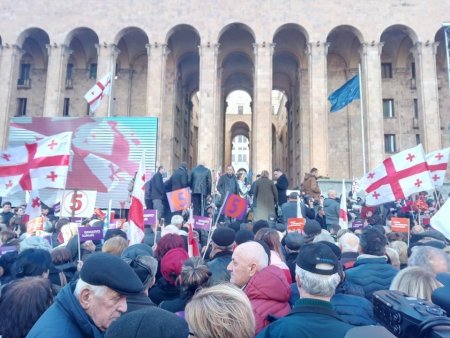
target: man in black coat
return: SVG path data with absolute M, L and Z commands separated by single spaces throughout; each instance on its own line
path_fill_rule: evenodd
M 212 233 L 211 241 L 212 247 L 210 255 L 211 259 L 207 264 L 208 268 L 211 273 L 211 276 L 209 282 L 211 286 L 221 283 L 230 281 L 230 273 L 227 269 L 227 267 L 231 261 L 233 252 L 233 247 L 235 239 L 235 233 L 233 229 L 226 227 L 219 227 Z
M 276 187 L 278 191 L 278 202 L 280 206 L 287 202 L 287 194 L 288 184 L 289 186 L 288 180 L 285 174 L 278 168 L 277 167 L 274 171 L 274 177 L 276 181 Z
M 153 176 L 150 182 L 150 199 L 152 200 L 153 208 L 157 211 L 158 219 L 159 221 L 164 214 L 164 208 L 163 201 L 166 196 L 166 192 L 165 187 L 163 181 L 163 175 L 165 171 L 164 166 L 159 166 L 157 172 Z
M 234 169 L 231 165 L 227 167 L 226 174 L 221 176 L 220 177 L 218 181 L 217 188 L 217 189 L 220 194 L 221 198 L 220 205 L 222 205 L 227 194 L 227 193 L 232 194 L 238 194 L 239 190 L 239 186 L 237 180 L 237 179 L 234 173 Z
M 201 163 L 193 168 L 190 174 L 190 179 L 189 179 L 191 190 L 192 195 L 193 211 L 194 215 L 204 215 L 205 203 L 206 198 L 211 195 L 212 182 L 212 178 L 211 171 L 205 167 L 203 163 Z
M 179 168 L 175 170 L 170 180 L 171 180 L 172 191 L 188 187 L 189 183 L 189 179 L 187 167 L 187 163 L 185 162 L 181 162 Z

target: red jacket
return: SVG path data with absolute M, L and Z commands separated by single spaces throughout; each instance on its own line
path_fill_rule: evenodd
M 268 314 L 280 317 L 287 315 L 291 309 L 288 301 L 290 297 L 291 290 L 285 274 L 280 268 L 270 265 L 255 274 L 250 280 L 244 290 L 250 300 L 255 318 L 256 324 L 256 334 L 269 324 L 267 318 Z

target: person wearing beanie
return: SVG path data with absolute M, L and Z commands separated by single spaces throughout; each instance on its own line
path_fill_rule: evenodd
M 181 272 L 182 267 L 185 261 L 189 258 L 187 252 L 184 248 L 176 247 L 166 252 L 162 258 L 160 264 L 162 277 L 158 279 L 156 283 L 149 291 L 149 298 L 158 306 L 163 300 L 172 300 L 178 298 L 180 293 L 175 283 Z
M 80 271 L 80 277 L 77 281 L 67 284 L 59 293 L 54 303 L 39 319 L 28 334 L 29 338 L 45 337 L 50 338 L 68 338 L 101 337 L 114 320 L 118 319 L 127 309 L 126 299 L 128 295 L 142 292 L 143 286 L 133 269 L 119 257 L 104 253 L 94 253 L 84 263 Z
M 232 252 L 235 242 L 236 233 L 233 229 L 226 227 L 218 227 L 213 233 L 211 239 L 211 249 L 210 256 L 211 260 L 207 264 L 208 268 L 211 273 L 210 282 L 210 286 L 225 282 L 230 282 L 230 275 L 227 269 L 228 264 L 231 262 Z
M 285 236 L 284 243 L 286 254 L 285 253 L 286 264 L 289 268 L 291 275 L 292 281 L 295 281 L 295 270 L 296 264 L 295 262 L 300 248 L 303 243 L 303 236 L 296 232 L 290 232 Z
M 331 249 L 326 245 L 322 243 L 312 243 L 301 246 L 296 262 L 296 281 L 297 287 L 300 293 L 300 299 L 296 301 L 295 305 L 288 315 L 272 323 L 257 335 L 257 338 L 282 337 L 289 338 L 300 337 L 329 338 L 331 331 L 334 338 L 343 338 L 346 334 L 353 326 L 341 320 L 333 309 L 330 301 L 340 280 L 339 272 L 339 263 L 338 259 Z
M 144 287 L 141 293 L 132 295 L 127 298 L 127 312 L 126 313 L 157 305 L 152 302 L 148 296 L 148 290 L 155 284 L 155 278 L 158 267 L 158 262 L 152 255 L 152 248 L 145 244 L 135 244 L 125 249 L 121 257 L 125 262 L 131 266 L 141 281 Z
M 159 308 L 154 307 L 139 310 L 124 315 L 113 323 L 107 331 L 104 338 L 185 338 L 189 336 L 189 327 L 185 320 L 174 314 Z
M 251 241 L 254 239 L 254 235 L 252 231 L 244 229 L 240 229 L 236 234 L 235 238 L 235 242 L 236 246 L 246 242 Z

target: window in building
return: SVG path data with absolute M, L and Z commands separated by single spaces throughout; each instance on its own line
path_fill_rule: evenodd
M 238 154 L 238 162 L 242 162 L 243 161 L 242 154 Z
M 394 106 L 394 100 L 392 99 L 383 99 L 383 114 L 384 118 L 393 118 L 395 117 Z
M 69 116 L 70 100 L 70 98 L 64 98 L 63 112 L 63 116 Z
M 20 67 L 20 76 L 18 80 L 18 85 L 24 85 L 27 83 L 30 78 L 30 76 L 31 64 L 28 64 L 22 63 Z
M 89 116 L 90 116 L 91 112 L 90 111 L 90 106 L 88 102 L 87 104 L 87 108 L 86 115 Z
M 243 107 L 244 106 L 240 105 L 238 107 L 238 114 L 241 115 L 243 114 Z
M 419 116 L 418 101 L 418 99 L 414 99 L 413 101 L 414 107 L 414 118 L 418 118 Z
M 67 65 L 66 74 L 66 80 L 71 80 L 73 77 L 73 71 L 74 65 L 72 63 L 68 63 Z
M 392 63 L 381 63 L 381 74 L 383 79 L 390 78 L 392 78 Z
M 385 151 L 387 153 L 395 153 L 396 151 L 396 145 L 395 134 L 386 134 L 384 135 Z
M 18 103 L 17 116 L 24 116 L 26 115 L 27 103 L 27 98 L 18 98 Z
M 411 65 L 411 76 L 414 80 L 416 77 L 416 71 L 415 62 L 412 62 Z
M 89 73 L 89 78 L 92 79 L 96 79 L 97 77 L 97 63 L 92 63 L 90 64 Z
M 235 162 L 235 154 L 232 154 L 232 162 Z
M 243 162 L 246 162 L 247 160 L 247 155 L 245 154 L 242 155 L 243 158 Z
M 420 141 L 420 134 L 416 134 L 416 143 L 418 146 L 421 142 Z

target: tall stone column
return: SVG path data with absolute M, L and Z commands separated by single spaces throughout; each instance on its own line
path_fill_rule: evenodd
M 13 86 L 17 85 L 18 74 L 19 68 L 19 64 L 23 51 L 19 46 L 6 44 L 0 47 L 0 124 L 0 143 L 1 149 L 6 149 L 8 142 L 9 118 L 12 114 L 14 107 L 14 102 L 10 101 L 12 100 Z
M 219 164 L 218 143 L 222 142 L 218 130 L 221 126 L 219 124 L 220 119 L 216 110 L 217 90 L 217 59 L 219 44 L 213 44 L 209 43 L 199 46 L 200 60 L 199 106 L 199 112 L 198 121 L 199 125 L 198 146 L 198 159 L 199 163 L 203 163 L 213 170 L 217 170 Z
M 95 116 L 100 117 L 105 117 L 109 115 L 109 112 L 113 110 L 112 108 L 114 93 L 115 81 L 116 61 L 120 51 L 115 44 L 96 44 L 95 46 L 97 49 L 98 58 L 97 63 L 97 81 L 100 81 L 106 74 L 111 73 L 112 89 L 111 87 L 110 95 L 103 98 L 103 101 L 99 107 L 95 112 Z
M 272 109 L 272 57 L 275 44 L 262 42 L 261 44 L 253 44 L 255 56 L 254 91 L 252 118 L 252 138 L 251 142 L 252 164 L 252 171 L 260 174 L 262 170 L 272 171 L 272 125 L 271 121 Z
M 328 42 L 308 43 L 309 69 L 309 158 L 310 166 L 318 168 L 321 175 L 328 175 L 329 171 L 328 154 L 328 115 L 327 92 L 327 62 Z M 332 165 L 338 165 L 337 163 Z
M 68 61 L 68 58 L 72 52 L 66 45 L 62 44 L 58 46 L 56 43 L 52 45 L 47 43 L 46 47 L 48 52 L 48 59 L 47 74 L 45 95 L 43 116 L 46 117 L 62 116 L 62 98 L 65 88 L 65 81 L 66 69 Z
M 441 142 L 439 106 L 438 87 L 436 65 L 436 52 L 439 42 L 425 43 L 417 42 L 412 49 L 415 59 L 417 83 L 417 87 L 419 110 L 419 117 L 422 133 L 422 137 L 421 141 L 424 146 L 426 153 L 440 149 L 442 146 Z
M 367 151 L 366 156 L 366 171 L 370 170 L 383 161 L 385 152 L 384 145 L 384 128 L 382 100 L 381 60 L 380 59 L 383 43 L 363 43 L 361 49 L 362 71 L 362 99 L 364 114 L 366 131 L 365 135 Z
M 165 68 L 167 56 L 170 52 L 165 44 L 156 43 L 146 45 L 148 59 L 147 78 L 147 116 L 158 117 L 158 131 L 157 154 L 157 163 L 159 166 L 162 162 L 162 145 L 163 147 L 162 136 L 163 129 L 162 126 L 162 119 L 166 118 L 162 112 L 164 99 L 165 73 Z

